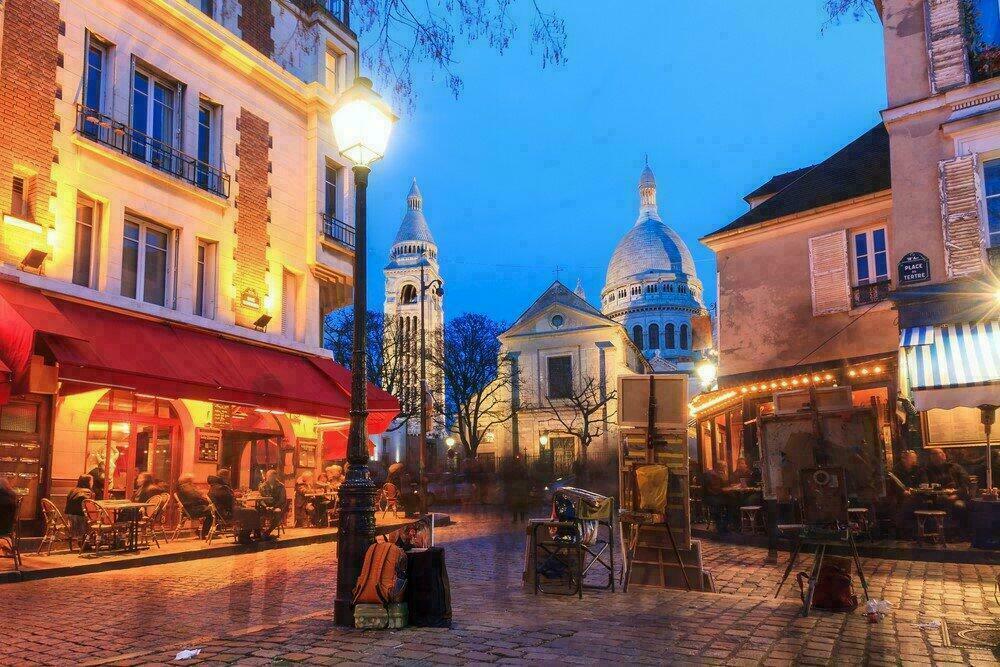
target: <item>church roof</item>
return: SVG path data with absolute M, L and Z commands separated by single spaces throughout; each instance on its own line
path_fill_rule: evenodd
M 675 231 L 663 223 L 659 215 L 656 200 L 656 183 L 651 169 L 646 165 L 640 177 L 639 185 L 640 199 L 640 211 L 636 223 L 621 239 L 614 251 L 608 266 L 605 290 L 616 287 L 636 276 L 651 273 L 683 273 L 692 277 L 696 276 L 695 266 L 690 252 L 685 243 Z
M 603 319 L 607 319 L 610 323 L 615 323 L 588 302 L 576 294 L 557 279 L 539 296 L 531 306 L 522 313 L 508 330 L 515 328 L 528 321 L 554 304 L 558 304 L 574 310 L 582 311 L 590 315 Z
M 397 233 L 393 245 L 413 241 L 435 244 L 422 210 L 422 196 L 414 177 L 407 199 L 407 209 Z
M 772 197 L 725 226 L 707 235 L 706 239 L 719 234 L 759 224 L 775 219 L 862 196 L 891 189 L 891 179 L 889 156 L 889 138 L 885 126 L 880 123 L 828 158 L 789 183 Z

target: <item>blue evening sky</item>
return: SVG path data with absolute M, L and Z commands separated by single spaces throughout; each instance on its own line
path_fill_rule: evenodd
M 747 210 L 741 197 L 775 174 L 819 161 L 875 124 L 886 101 L 881 26 L 868 20 L 823 29 L 822 0 L 652 0 L 609 3 L 605 0 L 544 1 L 558 9 L 568 26 L 568 64 L 543 70 L 528 48 L 528 25 L 503 57 L 482 45 L 462 46 L 457 55 L 466 86 L 457 101 L 427 67 L 418 71 L 416 109 L 402 113 L 385 160 L 375 166 L 369 189 L 370 305 L 379 310 L 383 299 L 382 267 L 403 213 L 410 180 L 415 175 L 424 195 L 426 216 L 439 247 L 448 318 L 473 310 L 511 322 L 552 282 L 559 266 L 561 280 L 572 289 L 580 277 L 591 302 L 597 304 L 611 252 L 638 215 L 637 181 L 646 152 L 656 176 L 661 217 L 683 237 L 692 251 L 708 302 L 715 301 L 715 265 L 712 253 L 697 240 Z

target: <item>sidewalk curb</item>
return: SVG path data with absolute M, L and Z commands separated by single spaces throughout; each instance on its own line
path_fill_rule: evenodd
M 247 545 L 234 544 L 206 547 L 197 550 L 168 553 L 150 553 L 139 557 L 116 559 L 112 556 L 96 559 L 92 562 L 34 570 L 23 570 L 19 573 L 12 570 L 0 573 L 0 585 L 28 581 L 105 572 L 157 565 L 245 554 L 276 549 L 290 548 L 316 544 L 337 542 L 338 532 L 327 532 L 318 534 L 279 539 L 267 542 L 258 542 Z M 377 527 L 376 534 L 381 535 L 400 527 L 408 522 L 401 522 Z

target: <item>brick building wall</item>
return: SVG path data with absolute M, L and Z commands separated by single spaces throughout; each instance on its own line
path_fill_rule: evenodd
M 42 233 L 5 224 L 0 226 L 0 261 L 18 264 L 30 248 L 46 244 L 45 230 L 52 226 L 54 217 L 50 210 L 50 201 L 55 194 L 55 185 L 50 175 L 54 157 L 53 134 L 55 125 L 56 73 L 59 59 L 58 40 L 60 29 L 59 4 L 53 0 L 7 0 L 3 4 L 2 35 L 0 39 L 0 214 L 10 213 L 12 205 L 13 178 L 16 174 L 25 178 L 25 191 L 32 220 L 43 227 Z
M 270 0 L 239 0 L 241 12 L 238 22 L 242 37 L 246 42 L 266 56 L 271 57 L 274 51 L 274 43 L 271 32 L 274 25 L 274 17 L 272 13 Z
M 238 193 L 236 197 L 237 216 L 235 227 L 236 242 L 234 251 L 235 269 L 234 275 L 236 324 L 243 326 L 251 326 L 264 310 L 268 296 L 267 281 L 267 259 L 270 188 L 269 183 L 270 139 L 268 123 L 245 108 L 241 108 L 237 127 L 239 138 L 237 150 L 239 165 L 237 171 Z M 259 307 L 254 307 L 252 301 L 255 293 Z

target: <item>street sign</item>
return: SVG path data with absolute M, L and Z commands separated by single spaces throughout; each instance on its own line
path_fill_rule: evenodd
M 898 284 L 905 285 L 919 283 L 930 280 L 930 266 L 927 256 L 919 252 L 910 252 L 903 256 L 898 264 Z

